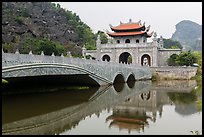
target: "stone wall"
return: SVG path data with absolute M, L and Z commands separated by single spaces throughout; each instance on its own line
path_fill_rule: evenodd
M 159 79 L 186 79 L 188 80 L 195 76 L 197 72 L 197 68 L 195 67 L 185 67 L 181 66 L 177 67 L 173 66 L 164 66 L 166 67 L 162 66 L 164 67 L 151 67 L 151 70 L 153 74 L 154 75 L 158 76 Z
M 158 66 L 167 66 L 167 59 L 173 54 L 180 54 L 181 50 L 179 49 L 159 49 L 158 52 L 158 56 L 157 54 L 158 58 Z

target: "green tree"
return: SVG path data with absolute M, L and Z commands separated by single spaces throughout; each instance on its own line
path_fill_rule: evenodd
M 95 34 L 97 38 L 98 35 L 100 35 L 101 44 L 106 44 L 108 41 L 107 34 L 106 36 L 105 32 L 101 31 L 99 31 Z
M 173 54 L 169 57 L 171 58 L 168 58 L 167 62 L 169 66 L 175 66 L 179 65 L 178 62 L 179 55 L 175 54 Z
M 20 52 L 20 53 L 24 54 L 28 54 L 30 50 L 31 50 L 33 54 L 40 54 L 42 50 L 43 51 L 45 55 L 50 55 L 54 52 L 55 55 L 61 55 L 61 53 L 65 53 L 64 47 L 60 44 L 56 42 L 50 41 L 49 39 L 45 38 L 28 38 L 24 41 L 23 41 L 21 45 L 19 50 Z
M 192 51 L 183 51 L 185 52 L 181 52 L 180 56 L 179 54 L 179 60 L 178 58 L 179 62 L 180 67 L 181 66 L 186 65 L 187 66 L 191 66 L 192 64 L 197 62 L 197 58 L 190 52 Z
M 181 52 L 179 55 L 173 54 L 171 55 L 170 58 L 167 59 L 167 62 L 169 66 L 177 66 L 177 65 L 181 66 L 186 65 L 186 66 L 190 66 L 194 63 L 197 63 L 198 61 L 197 57 L 193 54 L 192 55 L 191 51 L 185 51 Z
M 10 53 L 14 52 L 14 45 L 11 43 L 6 43 L 2 44 L 3 47 L 3 51 L 6 53 Z
M 201 67 L 202 65 L 202 52 L 200 51 L 193 51 L 193 53 L 192 54 L 197 58 L 197 62 Z

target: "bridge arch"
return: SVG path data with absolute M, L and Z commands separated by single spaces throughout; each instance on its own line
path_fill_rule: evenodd
M 114 79 L 113 84 L 118 83 L 125 83 L 125 81 L 124 76 L 120 73 L 118 74 L 114 77 Z
M 41 76 L 62 75 L 72 76 L 73 75 L 87 75 L 92 79 L 96 81 L 99 85 L 111 84 L 112 82 L 109 80 L 101 76 L 91 72 L 91 71 L 78 66 L 65 64 L 53 63 L 52 64 L 46 63 L 34 63 L 36 64 L 32 64 L 18 65 L 5 68 L 2 71 L 2 76 L 6 78 L 8 77 L 9 78 L 12 74 L 12 77 L 32 77 Z
M 132 73 L 128 76 L 128 77 L 126 81 L 127 81 L 127 84 L 129 88 L 133 88 L 135 84 L 135 80 L 136 82 L 135 77 Z
M 133 81 L 135 81 L 135 77 L 133 73 L 130 73 L 128 76 L 126 81 L 128 82 Z

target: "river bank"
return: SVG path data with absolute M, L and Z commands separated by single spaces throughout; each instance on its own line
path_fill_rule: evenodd
M 152 78 L 154 79 L 157 78 L 155 79 L 166 80 L 170 79 L 179 80 L 188 80 L 196 76 L 197 72 L 197 69 L 199 68 L 195 67 L 179 66 L 161 66 L 159 67 L 151 67 L 152 74 Z

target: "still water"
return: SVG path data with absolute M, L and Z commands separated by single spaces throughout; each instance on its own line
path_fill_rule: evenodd
M 196 81 L 180 81 L 162 81 L 154 83 L 150 81 L 139 81 L 132 83 L 96 88 L 72 89 L 65 87 L 46 88 L 42 89 L 38 88 L 25 89 L 28 91 L 38 91 L 34 93 L 24 94 L 3 95 L 2 107 L 2 134 L 33 134 L 74 135 L 93 135 L 141 135 L 150 134 L 154 135 L 163 134 L 167 134 L 171 135 L 182 134 L 192 135 L 192 131 L 197 131 L 202 135 L 202 108 L 198 106 L 198 101 L 202 101 L 202 91 L 196 93 L 198 87 Z

